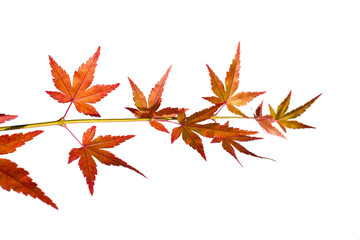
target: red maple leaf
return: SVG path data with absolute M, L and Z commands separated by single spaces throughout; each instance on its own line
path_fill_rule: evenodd
M 83 134 L 82 147 L 78 148 L 74 148 L 70 151 L 69 156 L 69 163 L 79 158 L 79 166 L 83 174 L 86 179 L 91 195 L 93 195 L 95 179 L 97 172 L 97 166 L 95 161 L 93 157 L 97 159 L 102 163 L 106 165 L 110 165 L 121 166 L 128 168 L 140 174 L 145 177 L 147 177 L 135 168 L 131 166 L 124 161 L 118 158 L 113 154 L 101 148 L 112 148 L 129 139 L 134 137 L 134 135 L 118 136 L 113 136 L 109 135 L 103 136 L 99 136 L 94 139 L 96 128 L 94 125 Z
M 8 121 L 16 118 L 17 117 L 16 115 L 12 115 L 0 114 L 0 123 L 5 123 L 3 122 Z
M 94 76 L 95 70 L 100 53 L 100 46 L 95 53 L 86 63 L 81 65 L 77 71 L 75 71 L 72 84 L 71 84 L 69 76 L 53 59 L 53 58 L 49 56 L 53 79 L 55 86 L 60 92 L 46 91 L 51 97 L 61 103 L 66 103 L 70 102 L 69 107 L 64 116 L 65 117 L 67 112 L 72 104 L 74 104 L 78 112 L 88 115 L 96 117 L 100 117 L 99 113 L 98 113 L 94 107 L 90 105 L 99 101 L 103 98 L 109 93 L 114 90 L 119 86 L 119 83 L 110 85 L 94 85 L 90 87 L 92 83 Z
M 28 176 L 28 172 L 22 168 L 18 168 L 17 164 L 7 159 L 0 158 L 0 186 L 4 189 L 8 191 L 13 190 L 19 193 L 23 193 L 25 195 L 29 195 L 33 197 L 39 199 L 45 203 L 57 209 L 56 204 L 48 197 L 42 191 L 32 179 Z M 14 152 L 19 147 L 25 144 L 25 142 L 32 140 L 36 136 L 44 131 L 39 130 L 37 131 L 29 132 L 24 134 L 20 133 L 9 135 L 0 135 L 0 154 L 5 154 Z
M 163 124 L 159 122 L 156 118 L 163 117 L 174 117 L 182 110 L 178 108 L 172 108 L 168 107 L 160 110 L 158 110 L 161 104 L 162 98 L 162 93 L 171 68 L 170 66 L 159 82 L 155 86 L 151 91 L 149 95 L 148 103 L 143 93 L 129 77 L 129 81 L 133 91 L 133 99 L 137 108 L 137 109 L 126 107 L 126 109 L 132 112 L 136 118 L 153 118 L 149 122 L 151 126 L 160 131 L 169 133 Z
M 228 110 L 235 114 L 240 115 L 246 117 L 236 106 L 244 106 L 258 96 L 266 92 L 241 92 L 234 95 L 238 87 L 239 83 L 240 58 L 240 42 L 239 42 L 235 56 L 226 75 L 225 82 L 225 88 L 223 83 L 219 79 L 210 67 L 206 65 L 209 71 L 210 78 L 212 90 L 216 96 L 210 97 L 202 97 L 214 104 L 221 104 L 221 106 L 227 106 Z

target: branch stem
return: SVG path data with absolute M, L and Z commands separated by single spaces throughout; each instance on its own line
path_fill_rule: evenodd
M 56 126 L 54 125 L 63 126 L 68 124 L 83 123 L 95 123 L 116 122 L 140 122 L 149 121 L 153 119 L 151 118 L 125 118 L 103 119 L 81 119 L 65 120 L 62 118 L 56 121 L 52 121 L 36 123 L 23 124 L 19 125 L 6 126 L 0 127 L 0 131 L 16 130 L 21 129 L 34 128 L 50 126 Z M 212 116 L 211 119 L 254 119 L 252 118 L 247 118 L 240 116 Z M 168 122 L 170 121 L 168 120 L 175 120 L 178 118 L 174 117 L 160 117 L 155 119 L 162 120 Z

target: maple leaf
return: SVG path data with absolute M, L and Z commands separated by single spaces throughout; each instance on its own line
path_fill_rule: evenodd
M 69 163 L 73 162 L 74 160 L 79 159 L 79 166 L 83 174 L 86 179 L 91 195 L 93 195 L 95 179 L 97 172 L 97 167 L 94 157 L 103 164 L 108 165 L 122 166 L 130 169 L 140 174 L 145 177 L 147 177 L 135 168 L 131 166 L 124 161 L 118 158 L 113 154 L 101 148 L 112 148 L 116 146 L 125 141 L 134 137 L 134 135 L 118 136 L 104 135 L 106 136 L 99 136 L 94 139 L 96 128 L 94 125 L 83 134 L 82 147 L 78 148 L 74 148 L 70 151 L 69 156 Z
M 309 128 L 315 128 L 304 124 L 297 121 L 291 120 L 289 122 L 289 119 L 293 119 L 298 117 L 303 114 L 306 110 L 308 108 L 315 102 L 317 98 L 321 96 L 321 94 L 320 94 L 309 101 L 303 105 L 289 112 L 287 112 L 290 102 L 291 94 L 291 90 L 288 95 L 279 105 L 276 112 L 275 111 L 269 104 L 269 107 L 270 113 L 273 119 L 275 119 L 278 124 L 283 130 L 285 132 L 286 132 L 286 128 L 294 129 Z
M 37 198 L 47 204 L 57 209 L 56 204 L 48 197 L 42 191 L 32 179 L 28 176 L 28 172 L 22 168 L 18 168 L 17 164 L 7 159 L 0 158 L 0 186 L 4 189 L 8 191 L 13 190 L 16 192 L 21 193 L 32 196 L 33 198 Z M 36 136 L 44 131 L 39 130 L 37 131 L 29 132 L 24 134 L 20 133 L 9 135 L 0 135 L 0 154 L 5 154 L 14 152 L 19 147 L 25 144 L 25 142 L 32 140 Z
M 151 126 L 160 131 L 164 132 L 169 133 L 163 124 L 159 122 L 156 118 L 161 117 L 174 117 L 182 110 L 178 108 L 170 108 L 170 107 L 158 110 L 161 104 L 162 98 L 162 93 L 171 68 L 171 65 L 163 76 L 151 91 L 147 101 L 143 93 L 132 80 L 128 77 L 133 93 L 133 99 L 137 108 L 137 109 L 126 107 L 126 109 L 133 113 L 135 117 L 140 118 L 153 118 L 149 122 Z
M 40 130 L 36 130 L 38 131 L 29 132 L 25 134 L 21 133 L 18 133 L 10 135 L 1 135 L 0 138 L 0 154 L 5 154 L 15 152 L 17 148 L 25 144 L 25 142 L 32 140 L 34 137 L 42 133 L 44 131 Z
M 103 98 L 109 93 L 114 90 L 119 86 L 119 83 L 110 85 L 94 85 L 90 87 L 94 78 L 94 74 L 100 52 L 100 46 L 95 53 L 86 63 L 81 65 L 77 71 L 74 72 L 72 85 L 69 76 L 53 59 L 50 55 L 49 57 L 50 61 L 50 65 L 52 70 L 53 81 L 55 86 L 60 92 L 46 91 L 51 97 L 61 103 L 66 103 L 70 102 L 69 109 L 72 103 L 74 104 L 78 112 L 88 115 L 96 117 L 100 117 L 100 116 L 96 109 L 91 105 L 89 103 L 93 104 L 99 101 Z
M 262 111 L 263 102 L 261 102 L 261 103 L 256 110 L 255 116 L 254 116 L 256 120 L 259 124 L 267 133 L 281 137 L 286 139 L 286 137 L 276 128 L 272 125 L 276 121 L 272 116 L 268 115 L 263 116 Z
M 243 134 L 236 136 L 216 137 L 210 142 L 213 143 L 222 143 L 222 145 L 223 149 L 233 156 L 238 162 L 242 167 L 242 165 L 236 155 L 234 148 L 238 150 L 239 152 L 256 157 L 260 158 L 264 158 L 257 155 L 251 152 L 244 147 L 239 143 L 238 142 L 250 141 L 254 140 L 263 139 L 258 137 L 249 136 L 247 135 L 252 135 L 257 133 L 259 132 L 253 131 L 243 131 Z M 225 126 L 229 127 L 229 122 L 228 122 L 224 124 L 226 125 Z
M 16 118 L 17 117 L 16 115 L 12 115 L 0 114 L 0 123 L 4 123 L 6 121 L 12 120 Z
M 171 135 L 171 144 L 182 135 L 182 137 L 185 143 L 194 149 L 206 160 L 206 158 L 201 138 L 196 134 L 209 138 L 220 138 L 233 137 L 242 135 L 246 134 L 257 133 L 255 132 L 251 132 L 234 128 L 224 125 L 220 125 L 219 123 L 199 124 L 201 122 L 210 119 L 218 109 L 221 105 L 215 105 L 211 107 L 200 111 L 195 113 L 188 117 L 186 117 L 185 110 L 181 110 L 181 111 L 178 115 L 177 119 L 180 124 L 180 126 L 173 129 Z
M 226 75 L 225 82 L 225 88 L 223 83 L 219 79 L 210 67 L 206 65 L 209 71 L 210 78 L 212 90 L 216 96 L 208 97 L 203 97 L 204 99 L 209 101 L 214 104 L 220 104 L 223 106 L 227 106 L 228 110 L 236 114 L 241 116 L 246 117 L 236 106 L 244 106 L 258 96 L 266 92 L 241 92 L 234 95 L 238 87 L 239 83 L 240 57 L 240 42 L 239 42 L 235 56 Z

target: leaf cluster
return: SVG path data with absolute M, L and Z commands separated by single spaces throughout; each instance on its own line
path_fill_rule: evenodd
M 210 139 L 212 143 L 221 143 L 222 148 L 240 163 L 235 151 L 254 157 L 268 159 L 260 156 L 245 148 L 244 143 L 263 138 L 258 136 L 258 131 L 242 129 L 230 126 L 229 120 L 223 124 L 218 121 L 224 118 L 232 119 L 237 118 L 255 120 L 267 133 L 284 138 L 287 129 L 296 129 L 313 128 L 294 119 L 303 114 L 317 99 L 321 94 L 315 97 L 301 106 L 289 111 L 291 92 L 278 106 L 276 110 L 269 104 L 269 114 L 263 114 L 263 101 L 257 108 L 253 116 L 245 114 L 242 108 L 259 96 L 265 93 L 265 91 L 253 92 L 237 92 L 239 86 L 240 56 L 240 42 L 223 83 L 210 67 L 206 65 L 209 72 L 211 88 L 215 96 L 202 97 L 213 105 L 192 114 L 187 114 L 188 108 L 170 107 L 161 108 L 162 96 L 166 82 L 169 76 L 172 66 L 168 68 L 166 72 L 151 90 L 147 100 L 142 90 L 128 77 L 133 95 L 134 107 L 125 107 L 138 119 L 148 121 L 151 127 L 164 133 L 170 134 L 170 140 L 172 144 L 181 137 L 184 143 L 200 154 L 203 159 L 207 160 L 203 142 L 204 138 Z M 94 75 L 100 53 L 100 46 L 97 51 L 83 64 L 75 72 L 71 81 L 68 73 L 49 56 L 53 84 L 58 91 L 46 91 L 49 96 L 60 103 L 69 103 L 68 107 L 62 118 L 54 123 L 62 126 L 76 139 L 80 146 L 72 148 L 69 152 L 68 164 L 77 160 L 80 170 L 84 176 L 90 192 L 93 196 L 97 169 L 97 162 L 110 166 L 122 166 L 145 177 L 144 174 L 106 149 L 113 148 L 136 136 L 132 135 L 114 136 L 112 135 L 96 136 L 96 126 L 92 126 L 85 131 L 81 141 L 72 133 L 65 122 L 68 111 L 73 104 L 78 112 L 93 117 L 100 117 L 99 113 L 92 104 L 100 101 L 110 93 L 119 87 L 119 83 L 107 85 L 98 84 L 93 85 Z M 7 159 L 0 158 L 0 186 L 7 191 L 13 190 L 17 192 L 32 196 L 57 209 L 55 203 L 41 191 L 28 175 L 27 171 L 17 166 L 17 164 Z M 0 136 L 0 154 L 6 154 L 14 152 L 15 150 L 43 132 L 41 129 L 31 132 Z M 235 116 L 229 117 L 217 116 L 225 106 Z M 0 114 L 0 123 L 12 120 L 18 116 L 12 115 Z M 170 132 L 165 124 L 174 124 L 176 125 Z M 14 127 L 4 128 L 5 130 L 19 128 L 24 125 Z M 277 123 L 283 133 L 273 125 Z M 87 122 L 93 122 L 90 118 Z M 32 127 L 29 123 L 26 127 Z

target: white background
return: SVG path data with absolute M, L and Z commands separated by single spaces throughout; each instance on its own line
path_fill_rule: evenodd
M 20 115 L 17 119 L 2 125 L 9 125 L 56 120 L 63 115 L 68 105 L 56 103 L 44 91 L 54 89 L 48 59 L 49 54 L 72 76 L 73 72 L 95 52 L 98 46 L 102 47 L 94 82 L 98 84 L 120 83 L 120 87 L 95 106 L 104 118 L 133 117 L 124 107 L 134 107 L 127 77 L 131 78 L 147 95 L 169 66 L 173 65 L 163 96 L 163 107 L 187 107 L 191 113 L 211 105 L 200 97 L 212 95 L 208 73 L 205 64 L 209 64 L 222 80 L 234 56 L 237 44 L 241 42 L 241 70 L 239 91 L 267 91 L 242 110 L 250 115 L 262 100 L 276 107 L 292 89 L 291 109 L 297 107 L 319 94 L 324 93 L 298 121 L 317 127 L 309 130 L 288 130 L 287 140 L 265 134 L 256 123 L 242 120 L 232 122 L 232 126 L 259 131 L 264 140 L 245 144 L 247 148 L 259 155 L 274 158 L 277 162 L 254 158 L 238 153 L 244 169 L 217 144 L 204 140 L 207 162 L 180 139 L 171 145 L 169 135 L 154 130 L 146 123 L 97 124 L 97 135 L 120 135 L 133 134 L 137 136 L 111 151 L 147 175 L 148 180 L 122 167 L 110 167 L 99 164 L 94 196 L 90 196 L 85 180 L 76 162 L 67 165 L 68 152 L 79 145 L 65 129 L 56 126 L 43 128 L 45 132 L 13 153 L 2 157 L 10 159 L 27 170 L 38 185 L 60 207 L 57 211 L 36 199 L 0 189 L 0 239 L 274 239 L 278 240 L 308 239 L 341 239 L 358 240 L 360 236 L 360 168 L 358 152 L 358 89 L 360 58 L 359 9 L 353 1 L 241 1 L 200 1 L 94 1 L 0 1 L 0 113 Z M 91 123 L 68 126 L 80 138 Z M 67 119 L 88 118 L 72 109 Z M 230 115 L 225 109 L 220 115 Z

